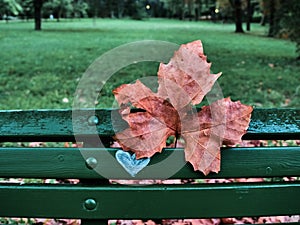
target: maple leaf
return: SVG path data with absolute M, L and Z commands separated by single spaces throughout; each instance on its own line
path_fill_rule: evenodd
M 175 108 L 167 101 L 159 97 L 139 81 L 136 81 L 136 83 L 127 85 L 122 85 L 113 91 L 114 94 L 121 107 L 120 111 L 123 119 L 129 124 L 129 128 L 115 135 L 116 139 L 123 149 L 135 152 L 137 159 L 145 157 L 150 157 L 157 152 L 161 152 L 164 147 L 166 147 L 166 141 L 169 136 L 175 135 L 178 124 L 178 116 Z M 135 107 L 145 110 L 145 112 L 140 112 L 130 113 L 130 103 Z
M 203 49 L 201 41 L 195 41 L 185 45 L 181 45 L 180 49 L 176 51 L 173 57 L 167 65 L 161 63 L 158 72 L 158 81 L 159 85 L 158 90 L 158 95 L 165 99 L 169 99 L 170 103 L 178 110 L 184 107 L 190 103 L 194 104 L 198 104 L 202 101 L 204 97 L 211 89 L 215 82 L 222 73 L 214 74 L 210 74 L 210 70 L 211 64 L 207 62 L 207 59 L 203 52 Z
M 217 101 L 208 106 L 204 106 L 198 114 L 191 119 L 187 119 L 186 124 L 190 124 L 183 130 L 181 130 L 181 134 L 186 143 L 185 150 L 185 159 L 191 163 L 195 170 L 200 170 L 206 175 L 210 172 L 216 172 L 220 171 L 220 149 L 223 144 L 232 145 L 239 143 L 243 134 L 245 133 L 250 121 L 250 115 L 252 111 L 252 107 L 241 104 L 239 101 L 233 103 L 228 97 Z
M 180 47 L 167 65 L 161 63 L 158 72 L 158 82 L 159 84 L 157 93 L 153 93 L 151 90 L 138 80 L 132 84 L 124 84 L 117 88 L 113 92 L 116 99 L 120 106 L 120 112 L 123 119 L 128 123 L 129 127 L 123 131 L 116 134 L 115 138 L 123 149 L 127 151 L 132 151 L 136 154 L 136 158 L 151 157 L 156 153 L 161 151 L 166 145 L 167 138 L 171 136 L 181 136 L 185 142 L 184 148 L 186 161 L 190 162 L 196 170 L 202 171 L 206 175 L 210 172 L 219 172 L 220 168 L 220 149 L 223 144 L 233 145 L 239 143 L 249 124 L 252 110 L 251 106 L 244 105 L 239 102 L 233 102 L 228 98 L 222 99 L 215 102 L 208 106 L 204 106 L 198 113 L 194 106 L 202 101 L 204 97 L 211 89 L 221 73 L 217 74 L 211 74 L 210 71 L 211 64 L 207 62 L 206 56 L 204 55 L 201 41 L 195 41 Z M 131 112 L 131 106 L 142 109 L 142 112 Z

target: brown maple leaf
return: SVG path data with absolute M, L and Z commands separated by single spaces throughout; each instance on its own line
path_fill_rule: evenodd
M 136 158 L 150 157 L 157 152 L 161 152 L 164 147 L 166 147 L 166 141 L 168 137 L 176 134 L 178 123 L 178 115 L 175 108 L 167 101 L 159 97 L 139 81 L 138 80 L 135 84 L 123 85 L 113 91 L 117 100 L 121 107 L 120 111 L 123 119 L 129 124 L 129 128 L 121 132 L 116 134 L 115 138 L 124 150 L 130 150 L 136 153 Z M 135 107 L 145 110 L 145 112 L 140 112 L 130 113 L 130 103 Z M 148 96 L 143 94 L 148 93 Z
M 161 63 L 158 73 L 159 83 L 158 92 L 154 93 L 147 87 L 138 80 L 133 84 L 126 84 L 122 85 L 113 91 L 114 95 L 120 106 L 120 112 L 123 119 L 127 121 L 129 128 L 121 132 L 116 134 L 115 138 L 124 150 L 136 152 L 136 158 L 150 157 L 159 152 L 165 147 L 167 138 L 171 136 L 181 136 L 185 142 L 185 159 L 193 165 L 194 169 L 201 171 L 206 175 L 210 172 L 218 172 L 220 169 L 220 149 L 223 144 L 233 145 L 240 142 L 243 134 L 245 133 L 250 121 L 252 107 L 244 105 L 239 102 L 233 102 L 228 98 L 222 99 L 202 108 L 198 113 L 193 105 L 199 104 L 211 89 L 215 82 L 221 74 L 210 74 L 210 68 L 211 64 L 207 63 L 206 56 L 204 55 L 201 41 L 196 41 L 181 46 L 167 65 Z M 132 106 L 144 110 L 141 112 L 135 112 L 133 114 L 130 110 Z
M 207 62 L 206 57 L 203 52 L 203 49 L 201 41 L 195 41 L 185 45 L 181 45 L 180 49 L 176 52 L 167 65 L 161 63 L 158 72 L 158 80 L 159 84 L 158 91 L 158 95 L 165 99 L 169 99 L 170 103 L 178 110 L 186 106 L 191 103 L 194 105 L 198 104 L 202 101 L 204 97 L 211 89 L 215 82 L 222 73 L 214 74 L 210 74 L 210 70 L 211 64 Z
M 244 134 L 250 121 L 250 115 L 252 111 L 252 107 L 241 104 L 239 101 L 233 103 L 228 97 L 217 101 L 208 106 L 204 106 L 198 114 L 192 118 L 187 118 L 184 124 L 188 124 L 181 131 L 181 135 L 184 139 L 186 144 L 185 147 L 185 155 L 186 161 L 189 161 L 193 166 L 195 170 L 200 170 L 206 175 L 210 172 L 216 172 L 220 171 L 220 149 L 223 144 L 232 145 L 239 143 L 243 134 Z

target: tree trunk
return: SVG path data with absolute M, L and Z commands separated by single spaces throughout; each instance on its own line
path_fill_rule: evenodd
M 235 0 L 234 4 L 235 8 L 235 20 L 236 28 L 235 32 L 238 33 L 244 33 L 242 26 L 242 5 L 241 0 Z
M 35 26 L 35 30 L 39 31 L 40 29 L 41 31 L 41 23 L 42 17 L 41 13 L 43 2 L 43 0 L 35 0 L 33 1 L 34 5 L 34 10 Z
M 274 37 L 275 33 L 275 2 L 274 0 L 270 0 L 270 9 L 269 24 L 269 32 L 268 36 L 270 37 Z
M 251 1 L 252 0 L 247 0 L 247 31 L 250 31 L 251 27 L 252 12 Z

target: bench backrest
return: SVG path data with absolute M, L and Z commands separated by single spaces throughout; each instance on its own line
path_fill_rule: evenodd
M 81 184 L 0 184 L 0 216 L 23 217 L 68 218 L 76 218 L 92 220 L 97 219 L 128 218 L 193 218 L 259 216 L 266 215 L 291 215 L 300 214 L 300 182 L 276 182 L 270 178 L 269 182 L 255 183 L 232 183 L 169 185 L 129 186 L 110 184 L 107 179 L 132 179 L 113 157 L 118 149 L 109 147 L 115 132 L 124 128 L 125 122 L 116 116 L 118 111 L 109 110 L 44 110 L 22 111 L 0 111 L 0 142 L 68 142 L 81 141 L 88 144 L 83 147 L 41 147 L 37 148 L 23 147 L 8 147 L 4 143 L 0 149 L 0 178 L 41 178 L 64 179 L 80 179 Z M 277 177 L 300 177 L 300 146 L 278 146 L 276 147 L 242 147 L 226 148 L 221 151 L 221 171 L 217 174 L 211 174 L 205 177 L 198 172 L 194 172 L 191 166 L 187 164 L 175 171 L 169 179 L 247 178 L 252 177 L 272 178 Z M 252 115 L 250 126 L 243 139 L 248 140 L 300 140 L 300 109 L 255 109 Z M 163 171 L 150 169 L 152 165 L 162 163 L 161 167 L 166 171 L 174 169 L 171 164 L 163 164 L 170 155 L 183 161 L 183 149 L 165 149 L 162 154 L 155 155 L 151 160 L 150 165 L 138 174 L 135 179 L 163 179 Z M 97 141 L 93 143 L 95 136 L 101 138 L 101 146 Z M 113 114 L 114 121 L 111 120 Z M 74 138 L 74 129 L 76 133 Z

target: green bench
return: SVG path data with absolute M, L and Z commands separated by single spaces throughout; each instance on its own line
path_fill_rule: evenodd
M 280 178 L 287 177 L 300 177 L 300 146 L 258 147 L 237 147 L 223 149 L 221 153 L 221 171 L 217 174 L 211 174 L 205 177 L 198 172 L 194 172 L 191 165 L 187 164 L 172 173 L 169 179 L 253 178 L 260 177 L 267 178 L 266 182 L 252 183 L 232 183 L 162 184 L 138 186 L 113 184 L 107 179 L 133 179 L 114 158 L 118 149 L 109 147 L 115 130 L 121 130 L 124 126 L 125 122 L 115 116 L 111 122 L 112 114 L 117 115 L 117 110 L 45 110 L 23 111 L 0 111 L 0 143 L 0 178 L 25 178 L 80 179 L 80 183 L 74 184 L 61 183 L 55 184 L 0 183 L 0 217 L 63 218 L 77 218 L 82 220 L 82 224 L 106 224 L 108 219 L 152 219 L 175 218 L 206 218 L 284 215 L 300 215 L 300 181 L 283 182 Z M 246 140 L 300 140 L 300 109 L 255 109 L 247 133 L 242 137 Z M 150 164 L 137 175 L 134 179 L 157 179 L 164 178 L 161 171 L 147 172 L 149 167 L 161 163 L 165 171 L 172 170 L 172 164 L 163 165 L 164 161 L 171 156 L 183 160 L 183 149 L 166 149 L 160 154 L 156 154 L 151 160 Z M 75 142 L 83 142 L 83 147 L 42 147 L 37 148 L 21 147 L 10 147 L 4 142 Z

